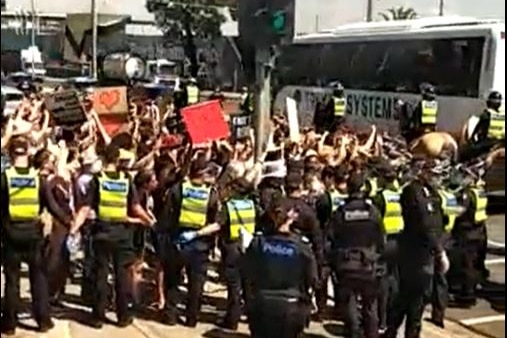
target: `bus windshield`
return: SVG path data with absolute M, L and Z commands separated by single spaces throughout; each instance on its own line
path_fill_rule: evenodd
M 348 89 L 366 90 L 388 92 L 418 93 L 420 83 L 427 82 L 435 84 L 439 95 L 447 96 L 478 97 L 485 38 L 481 37 L 465 38 L 396 40 L 317 43 L 309 43 L 299 42 L 282 50 L 282 54 L 278 61 L 274 76 L 275 85 L 280 86 L 290 85 L 323 86 L 333 81 L 339 81 Z

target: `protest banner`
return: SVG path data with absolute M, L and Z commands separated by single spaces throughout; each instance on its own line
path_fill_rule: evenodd
M 128 114 L 127 87 L 103 87 L 101 88 L 95 88 L 94 93 L 93 106 L 98 115 L 115 114 Z
M 299 125 L 297 105 L 296 101 L 292 98 L 288 97 L 286 99 L 287 116 L 289 127 L 289 137 L 292 142 L 299 142 L 300 136 Z
M 47 95 L 45 98 L 45 103 L 46 107 L 52 116 L 58 126 L 62 126 L 71 127 L 79 125 L 87 121 L 87 119 L 76 91 L 72 90 L 65 90 L 63 91 L 55 92 Z
M 108 115 L 99 115 L 99 118 L 106 131 L 108 135 L 112 137 L 119 131 L 128 123 L 127 119 L 127 115 L 123 115 L 117 114 L 118 115 L 110 114 Z
M 251 123 L 251 116 L 246 114 L 241 114 L 243 115 L 231 115 L 230 118 L 231 124 L 232 134 L 235 139 L 239 139 L 241 138 L 248 137 L 249 135 Z
M 181 114 L 183 121 L 191 140 L 194 145 L 227 138 L 230 136 L 230 129 L 224 118 L 220 104 L 218 100 L 213 100 L 211 101 L 203 102 L 182 109 Z

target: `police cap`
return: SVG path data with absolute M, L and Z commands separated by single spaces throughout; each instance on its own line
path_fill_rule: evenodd
M 347 181 L 347 185 L 348 195 L 360 192 L 365 183 L 365 176 L 363 172 L 359 171 L 354 171 L 349 177 Z
M 230 184 L 231 189 L 238 193 L 242 195 L 244 195 L 248 194 L 253 191 L 253 184 L 243 177 L 238 177 L 231 181 Z
M 497 91 L 492 91 L 488 96 L 487 100 L 488 102 L 501 104 L 503 98 L 501 93 Z

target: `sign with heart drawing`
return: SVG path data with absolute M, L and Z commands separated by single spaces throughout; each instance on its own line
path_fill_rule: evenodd
M 128 112 L 127 91 L 126 87 L 103 87 L 101 88 L 96 88 L 94 91 L 94 108 L 98 115 L 112 114 L 127 114 Z

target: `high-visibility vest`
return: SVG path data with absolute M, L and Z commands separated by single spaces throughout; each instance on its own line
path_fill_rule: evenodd
M 194 104 L 199 102 L 199 90 L 197 86 L 191 85 L 189 85 L 186 87 L 187 91 L 187 101 L 189 105 Z
M 13 166 L 5 171 L 7 180 L 9 199 L 9 215 L 11 221 L 28 221 L 33 220 L 38 217 L 40 210 L 39 188 L 40 184 L 40 178 L 37 170 L 30 168 L 26 174 L 21 174 Z
M 444 213 L 448 218 L 448 223 L 443 225 L 446 232 L 451 232 L 453 227 L 455 223 L 455 220 L 457 216 L 457 208 L 459 207 L 458 202 L 456 196 L 452 193 L 448 192 L 444 190 L 437 190 L 440 196 L 442 201 L 442 209 Z
M 390 235 L 399 233 L 403 230 L 404 224 L 402 214 L 402 208 L 400 202 L 401 195 L 400 191 L 397 191 L 385 189 L 382 193 L 385 205 L 385 212 L 383 220 L 386 234 Z
M 194 185 L 189 182 L 184 182 L 182 185 L 182 198 L 179 222 L 179 227 L 200 229 L 206 225 L 207 211 L 211 188 L 205 187 L 199 187 Z
M 97 218 L 102 221 L 118 223 L 124 222 L 127 220 L 128 210 L 128 201 L 129 181 L 125 174 L 120 172 L 118 178 L 114 179 L 103 173 L 98 177 L 99 185 L 99 201 Z
M 333 97 L 334 107 L 334 116 L 340 117 L 344 117 L 346 113 L 346 99 L 344 98 Z
M 424 125 L 428 124 L 431 125 L 436 125 L 437 122 L 438 104 L 436 101 L 430 101 L 424 100 L 421 102 L 422 112 L 421 123 Z
M 369 179 L 368 179 L 361 189 L 364 192 L 368 191 L 368 184 L 369 186 L 369 192 L 368 196 L 370 197 L 374 197 L 377 193 L 378 191 L 378 187 L 377 178 L 371 178 Z
M 485 192 L 484 189 L 471 189 L 473 202 L 475 207 L 474 222 L 477 223 L 485 222 L 488 218 L 486 210 L 487 210 L 488 200 Z
M 487 109 L 490 114 L 490 124 L 488 130 L 488 138 L 497 139 L 501 139 L 505 138 L 505 114 L 499 111 L 499 112 L 496 111 L 492 109 Z
M 252 235 L 255 231 L 255 218 L 256 214 L 255 205 L 253 201 L 248 199 L 232 199 L 226 203 L 228 212 L 230 227 L 229 226 L 230 238 L 231 240 L 235 240 L 239 238 L 240 230 L 242 228 Z
M 336 210 L 342 201 L 343 202 L 348 196 L 347 194 L 343 194 L 335 190 L 331 192 L 329 192 L 329 194 L 331 201 L 332 212 L 336 211 Z

